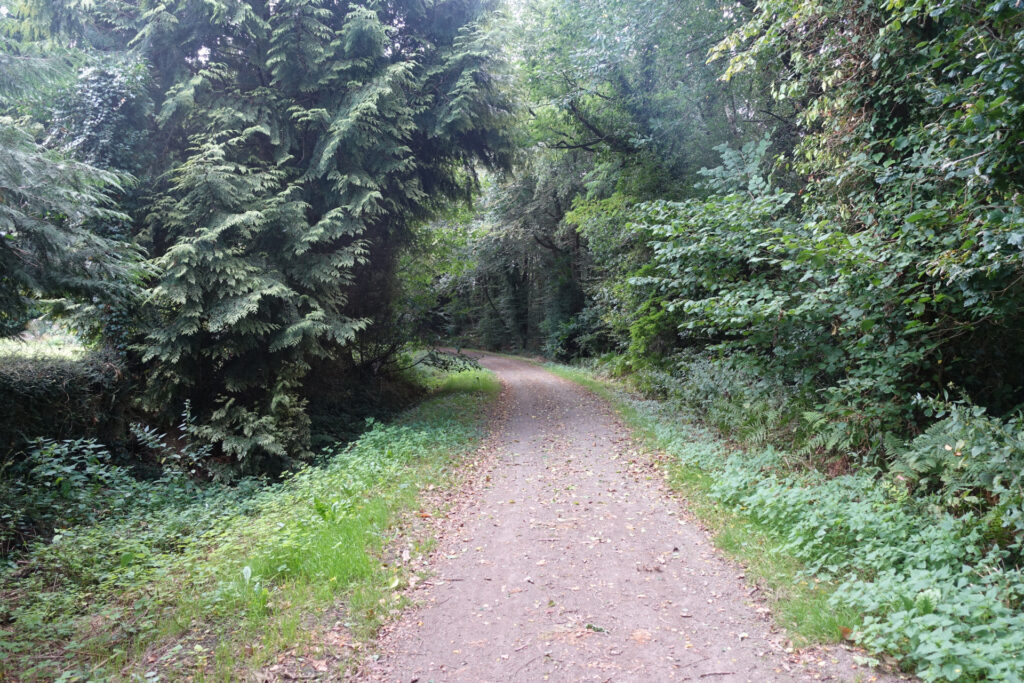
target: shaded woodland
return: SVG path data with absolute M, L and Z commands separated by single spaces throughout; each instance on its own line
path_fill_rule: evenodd
M 1024 12 L 1018 0 L 692 0 L 530 0 L 505 4 L 483 0 L 146 0 L 0 0 L 0 502 L 0 547 L 15 586 L 24 565 L 70 530 L 180 510 L 180 527 L 202 527 L 200 502 L 244 509 L 250 493 L 331 461 L 331 453 L 423 396 L 464 359 L 425 350 L 447 346 L 529 352 L 619 379 L 640 395 L 700 420 L 740 448 L 785 453 L 763 470 L 828 483 L 807 498 L 838 517 L 861 499 L 916 515 L 913 529 L 949 524 L 928 558 L 889 544 L 857 567 L 831 566 L 803 535 L 790 538 L 794 556 L 830 577 L 877 574 L 878 596 L 911 584 L 902 602 L 860 604 L 868 647 L 902 656 L 928 680 L 1021 680 L 1024 535 Z M 41 629 L 71 608 L 67 605 L 0 607 L 4 634 L 27 622 Z M 793 528 L 794 484 L 758 483 L 763 508 Z M 113 561 L 130 567 L 142 550 L 121 548 Z M 867 517 L 841 532 L 855 538 L 878 521 Z M 742 487 L 734 470 L 721 479 L 739 501 Z

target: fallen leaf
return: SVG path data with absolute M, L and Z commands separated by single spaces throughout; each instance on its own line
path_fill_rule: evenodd
M 651 634 L 648 630 L 638 629 L 633 631 L 631 635 L 631 639 L 638 643 L 642 643 L 641 644 L 649 642 L 652 638 Z

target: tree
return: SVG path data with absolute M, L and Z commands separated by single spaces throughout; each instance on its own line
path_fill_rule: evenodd
M 36 139 L 42 128 L 23 117 L 0 115 L 0 192 L 0 337 L 19 333 L 32 315 L 39 299 L 69 298 L 80 301 L 115 298 L 127 294 L 137 279 L 138 253 L 121 241 L 102 236 L 93 229 L 100 223 L 126 219 L 114 204 L 109 192 L 122 190 L 126 177 L 67 157 Z M 15 115 L 43 92 L 52 91 L 56 83 L 67 80 L 74 63 L 58 50 L 47 53 L 41 45 L 21 44 L 0 36 L 0 110 Z
M 150 66 L 156 118 L 148 139 L 163 152 L 147 180 L 149 201 L 133 215 L 139 241 L 149 247 L 159 274 L 150 291 L 161 312 L 144 345 L 148 379 L 147 406 L 170 417 L 188 400 L 201 425 L 198 433 L 250 469 L 271 467 L 303 452 L 309 439 L 303 381 L 314 362 L 359 363 L 352 344 L 390 306 L 389 278 L 400 250 L 416 224 L 427 219 L 448 201 L 467 199 L 476 189 L 475 165 L 505 166 L 509 144 L 503 129 L 510 107 L 499 87 L 498 61 L 484 25 L 485 9 L 481 2 L 456 0 L 438 2 L 218 1 L 177 0 L 156 5 L 48 3 L 41 15 L 53 26 L 99 49 L 133 47 Z
M 504 179 L 494 195 L 489 235 L 477 241 L 479 266 L 456 309 L 468 298 L 477 321 L 466 325 L 482 338 L 536 348 L 561 357 L 608 350 L 613 329 L 621 343 L 631 325 L 644 314 L 644 297 L 637 298 L 620 284 L 651 259 L 649 245 L 624 227 L 630 206 L 650 199 L 691 197 L 699 168 L 716 163 L 715 145 L 762 136 L 777 115 L 762 78 L 739 79 L 727 85 L 718 79 L 722 67 L 705 63 L 708 51 L 738 25 L 748 11 L 733 2 L 714 0 L 687 3 L 653 0 L 625 3 L 608 1 L 536 0 L 522 8 L 516 39 L 515 58 L 519 73 L 518 92 L 527 109 L 517 133 L 524 151 L 513 176 Z

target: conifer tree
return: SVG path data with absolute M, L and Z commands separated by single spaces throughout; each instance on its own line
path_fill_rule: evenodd
M 81 34 L 136 47 L 151 64 L 158 112 L 151 142 L 164 150 L 165 172 L 153 182 L 152 200 L 138 221 L 160 273 L 150 291 L 162 314 L 148 337 L 145 357 L 150 366 L 146 405 L 173 416 L 188 399 L 201 427 L 199 433 L 249 469 L 263 469 L 302 452 L 308 441 L 308 420 L 301 382 L 315 360 L 340 356 L 387 300 L 359 283 L 392 269 L 397 250 L 415 223 L 427 219 L 449 200 L 466 198 L 476 189 L 475 165 L 505 166 L 508 146 L 503 129 L 510 109 L 495 76 L 496 59 L 481 22 L 485 7 L 472 0 L 334 2 L 330 0 L 174 0 L 157 4 L 146 2 L 114 12 L 102 2 L 73 18 Z M 52 23 L 70 18 L 51 6 Z
M 92 228 L 101 223 L 116 222 L 125 218 L 114 204 L 109 191 L 119 190 L 126 177 L 70 158 L 42 144 L 38 138 L 42 129 L 20 110 L 30 109 L 40 100 L 46 99 L 60 84 L 73 78 L 72 60 L 68 53 L 0 35 L 0 220 L 0 338 L 20 333 L 28 319 L 37 313 L 34 303 L 41 299 L 100 300 L 118 298 L 129 291 L 136 276 L 137 253 L 122 242 L 96 233 Z M 0 32 L 7 32 L 12 21 L 5 16 L 0 17 Z

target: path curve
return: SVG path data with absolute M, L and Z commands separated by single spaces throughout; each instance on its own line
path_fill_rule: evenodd
M 683 514 L 679 504 L 666 493 L 659 473 L 638 457 L 627 430 L 602 399 L 526 361 L 486 355 L 481 362 L 503 381 L 502 410 L 485 451 L 492 451 L 491 463 L 478 474 L 471 498 L 449 521 L 432 562 L 433 577 L 411 593 L 418 605 L 380 635 L 377 659 L 363 668 L 358 677 L 386 681 L 716 681 L 876 680 L 872 672 L 855 668 L 842 647 L 803 657 L 786 652 L 784 635 L 775 630 L 737 567 L 718 556 L 705 532 Z

